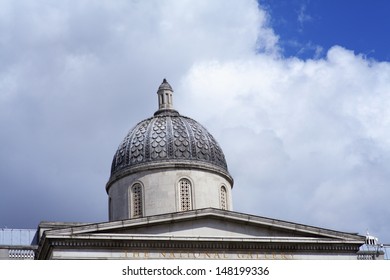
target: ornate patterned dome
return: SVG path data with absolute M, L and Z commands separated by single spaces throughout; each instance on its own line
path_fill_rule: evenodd
M 227 177 L 231 178 L 228 172 L 226 161 L 222 150 L 212 135 L 201 125 L 193 119 L 181 115 L 172 107 L 172 96 L 173 90 L 165 79 L 158 90 L 159 100 L 159 109 L 152 117 L 138 123 L 127 135 L 119 146 L 114 156 L 111 171 L 111 180 L 119 174 L 128 174 L 145 168 L 169 166 L 179 167 L 184 166 L 188 168 L 197 167 L 205 168 L 222 173 Z

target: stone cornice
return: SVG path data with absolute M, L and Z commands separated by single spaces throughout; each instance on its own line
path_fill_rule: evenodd
M 119 171 L 112 175 L 106 185 L 106 189 L 107 193 L 111 185 L 115 182 L 127 176 L 145 171 L 158 170 L 164 171 L 169 170 L 199 170 L 208 172 L 216 174 L 221 176 L 227 180 L 231 185 L 233 187 L 234 180 L 233 179 L 228 172 L 221 168 L 216 167 L 215 165 L 209 164 L 205 162 L 204 163 L 197 161 L 187 160 L 189 161 L 181 160 L 182 161 L 174 160 L 167 160 L 159 162 L 153 162 L 141 164 L 123 169 Z

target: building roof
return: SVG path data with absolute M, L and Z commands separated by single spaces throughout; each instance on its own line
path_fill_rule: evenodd
M 193 119 L 183 116 L 172 107 L 172 96 L 173 90 L 165 79 L 158 89 L 159 99 L 159 110 L 151 117 L 140 122 L 133 128 L 129 132 L 119 146 L 114 156 L 112 164 L 110 181 L 114 180 L 122 174 L 126 175 L 144 168 L 150 169 L 151 165 L 160 168 L 164 166 L 173 164 L 190 167 L 200 167 L 213 170 L 222 173 L 232 182 L 232 179 L 228 172 L 228 168 L 223 151 L 213 136 L 203 126 Z
M 364 243 L 364 236 L 284 221 L 213 208 L 205 208 L 196 210 L 152 216 L 147 217 L 94 224 L 89 224 L 66 228 L 49 230 L 44 232 L 40 244 L 38 258 L 43 259 L 50 257 L 59 258 L 66 248 L 78 248 L 78 253 L 88 248 L 98 248 L 101 253 L 105 250 L 114 258 L 129 257 L 128 253 L 141 251 L 152 252 L 175 252 L 179 251 L 194 252 L 223 252 L 227 254 L 234 252 L 274 252 L 279 251 L 288 252 L 296 258 L 309 254 L 330 255 L 336 258 L 345 255 L 356 256 L 360 246 Z M 87 252 L 73 257 L 72 252 L 68 252 L 65 258 L 94 258 L 99 255 L 91 255 Z M 126 247 L 126 256 L 122 255 Z M 56 254 L 57 249 L 60 255 Z
M 14 245 L 16 246 L 21 245 L 19 246 L 26 245 L 33 245 L 37 244 L 37 229 L 15 229 L 1 228 L 0 231 L 0 245 Z

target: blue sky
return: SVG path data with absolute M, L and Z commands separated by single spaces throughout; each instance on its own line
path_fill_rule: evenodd
M 387 30 L 390 20 L 384 13 L 390 10 L 386 1 L 261 1 L 259 6 L 256 0 L 151 0 L 147 1 L 109 0 L 52 1 L 4 0 L 0 2 L 0 170 L 0 227 L 17 228 L 34 228 L 41 220 L 52 221 L 96 222 L 107 220 L 107 197 L 105 186 L 109 177 L 112 158 L 120 142 L 136 123 L 153 115 L 157 108 L 156 90 L 165 77 L 175 90 L 174 106 L 180 113 L 198 121 L 212 133 L 224 151 L 230 172 L 234 178 L 233 207 L 236 211 L 349 232 L 365 234 L 367 230 L 385 243 L 390 243 L 390 210 L 388 206 L 390 171 L 390 68 Z
M 283 49 L 283 54 L 288 57 L 295 56 L 305 59 L 326 55 L 326 50 L 335 45 L 339 45 L 356 52 L 377 60 L 386 61 L 390 61 L 390 39 L 386 32 L 390 29 L 390 22 L 388 13 L 390 10 L 390 2 L 385 0 L 375 0 L 371 1 L 367 0 L 356 1 L 352 0 L 344 0 L 340 1 L 334 0 L 260 0 L 259 3 L 264 6 L 269 13 L 271 26 L 280 37 L 280 44 Z

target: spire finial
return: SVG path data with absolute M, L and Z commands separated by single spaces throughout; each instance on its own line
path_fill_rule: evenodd
M 173 109 L 173 102 L 172 98 L 173 90 L 172 88 L 165 78 L 164 78 L 162 83 L 159 87 L 157 93 L 158 94 L 159 110 Z

